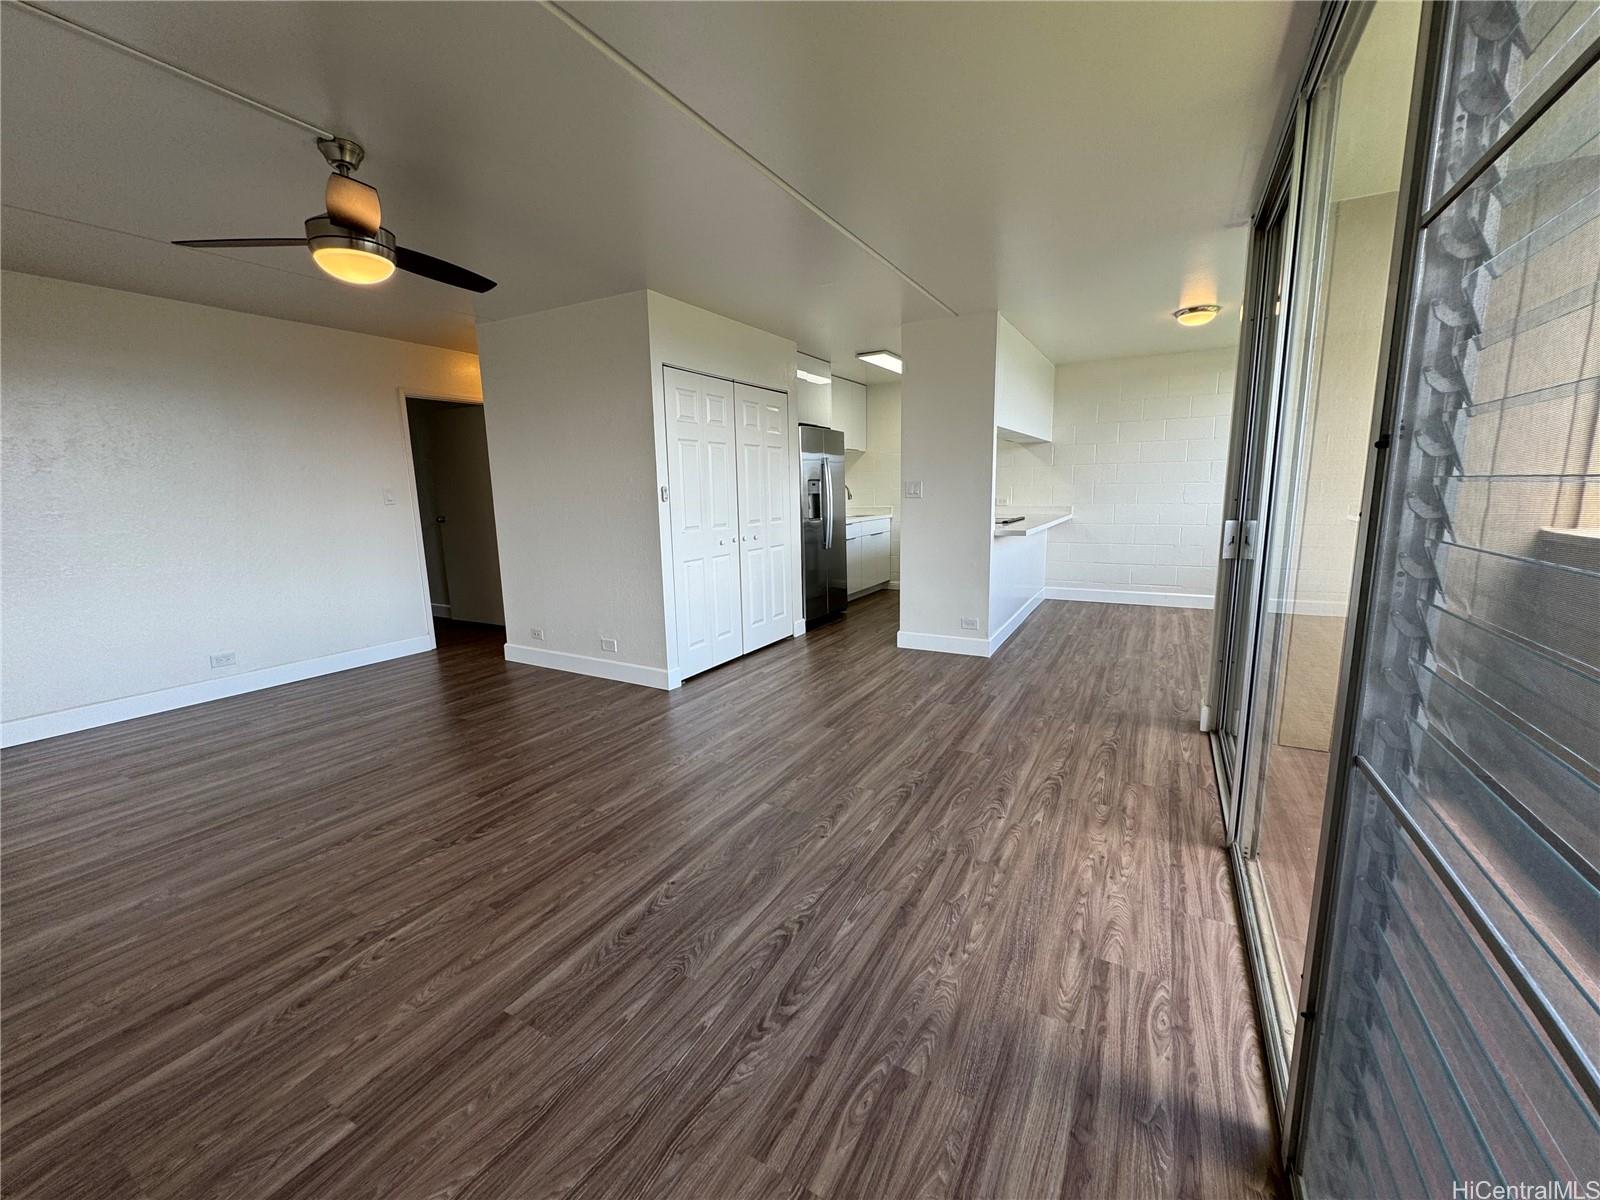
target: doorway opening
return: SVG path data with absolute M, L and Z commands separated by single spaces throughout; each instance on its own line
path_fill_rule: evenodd
M 464 622 L 477 625 L 504 626 L 504 613 L 483 405 L 475 403 L 407 396 L 406 410 L 429 595 L 435 622 Z

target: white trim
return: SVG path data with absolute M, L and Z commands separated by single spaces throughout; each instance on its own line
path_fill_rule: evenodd
M 434 650 L 436 641 L 431 634 L 241 673 L 59 711 L 0 723 L 0 745 L 9 747 L 213 701 Z
M 1004 643 L 1039 606 L 1045 598 L 1045 589 L 1041 588 L 1009 619 L 988 639 L 988 653 L 992 656 Z
M 897 634 L 897 647 L 906 649 L 967 655 L 988 658 L 991 652 L 989 640 L 985 638 L 927 634 L 901 630 Z
M 431 603 L 432 616 L 435 618 L 449 619 L 451 615 L 451 606 L 448 604 Z
M 1057 586 L 1045 587 L 1045 598 L 1054 600 L 1202 609 L 1212 609 L 1215 598 L 1207 594 L 1152 592 Z
M 507 642 L 503 655 L 510 662 L 671 691 L 681 685 L 681 679 L 673 677 L 667 669 L 538 648 Z
M 803 637 L 806 633 L 806 622 L 804 618 L 794 620 L 793 631 L 793 637 Z
M 887 586 L 888 590 L 892 590 L 896 591 L 900 590 L 901 586 L 900 580 L 894 579 L 888 582 Z

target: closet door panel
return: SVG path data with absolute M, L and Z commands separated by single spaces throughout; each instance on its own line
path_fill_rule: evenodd
M 667 423 L 669 490 L 679 669 L 685 677 L 729 660 L 743 652 L 741 576 L 739 565 L 738 478 L 733 384 L 673 368 L 664 369 Z
M 744 652 L 753 651 L 792 634 L 790 556 L 793 546 L 791 527 L 797 517 L 789 500 L 789 427 L 788 394 L 736 383 L 734 393 L 737 410 L 739 541 L 742 569 L 742 639 Z

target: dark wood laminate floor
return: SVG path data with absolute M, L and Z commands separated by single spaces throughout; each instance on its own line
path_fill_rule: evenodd
M 1186 610 L 1047 603 L 992 661 L 896 650 L 893 595 L 857 604 L 845 620 L 662 693 L 504 663 L 494 640 L 456 629 L 430 654 L 9 751 L 4 755 L 3 924 L 4 1191 L 18 1197 L 793 1197 L 1261 1196 L 1277 1191 L 1263 1071 L 1196 695 L 1209 620 Z

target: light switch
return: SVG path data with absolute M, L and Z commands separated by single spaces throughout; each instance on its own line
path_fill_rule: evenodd
M 904 498 L 911 499 L 920 499 L 922 496 L 922 481 L 918 480 L 905 480 L 903 490 Z
M 384 488 L 382 493 L 384 504 L 390 506 L 396 504 L 396 497 L 393 488 Z

